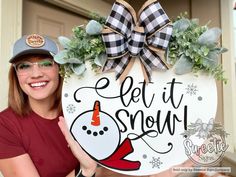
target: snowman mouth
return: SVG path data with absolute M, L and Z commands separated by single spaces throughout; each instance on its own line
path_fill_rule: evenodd
M 82 125 L 82 130 L 86 131 L 87 134 L 90 135 L 96 136 L 101 135 L 101 136 L 105 134 L 104 133 L 108 131 L 108 127 L 104 126 L 106 127 L 102 127 L 104 128 L 97 131 L 93 131 L 87 128 L 88 127 L 84 125 L 83 127 Z

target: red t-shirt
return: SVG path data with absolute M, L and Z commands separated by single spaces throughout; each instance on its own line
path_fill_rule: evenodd
M 64 177 L 68 174 L 74 169 L 79 167 L 79 162 L 73 155 L 70 149 L 67 145 L 67 143 L 58 125 L 59 118 L 51 120 L 45 119 L 33 112 L 28 116 L 22 118 L 18 116 L 9 108 L 0 113 L 0 159 L 15 157 L 23 154 L 28 153 L 31 158 L 41 177 Z

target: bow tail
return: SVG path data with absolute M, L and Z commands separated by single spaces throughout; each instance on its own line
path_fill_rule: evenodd
M 140 59 L 140 60 L 142 64 L 141 65 L 142 70 L 144 78 L 144 79 L 146 82 L 147 83 L 151 81 L 151 76 L 152 70 L 150 66 L 145 62 L 145 58 L 144 60 L 141 56 Z
M 108 71 L 114 69 L 115 69 L 116 79 L 116 80 L 120 78 L 120 77 L 123 73 L 128 65 L 131 59 L 131 56 L 128 54 L 126 54 L 126 55 L 120 58 L 107 60 L 107 61 L 104 66 L 103 71 Z
M 144 47 L 142 51 L 140 53 L 140 59 L 143 65 L 149 81 L 151 81 L 151 76 L 153 68 L 154 69 L 166 70 L 168 69 L 168 65 L 154 52 L 145 47 Z

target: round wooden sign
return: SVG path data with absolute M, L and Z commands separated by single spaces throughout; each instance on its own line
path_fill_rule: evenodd
M 120 173 L 131 175 L 148 175 L 158 173 L 183 162 L 189 158 L 185 153 L 183 132 L 187 129 L 188 125 L 195 122 L 200 119 L 206 123 L 215 118 L 217 106 L 217 91 L 214 78 L 201 74 L 197 76 L 192 73 L 181 75 L 175 75 L 172 69 L 165 71 L 153 71 L 152 75 L 152 79 L 150 83 L 146 83 L 144 79 L 139 61 L 135 60 L 133 67 L 127 76 L 123 81 L 115 80 L 114 73 L 108 73 L 96 74 L 92 71 L 88 69 L 81 79 L 74 75 L 64 81 L 62 100 L 64 116 L 70 128 L 71 133 L 85 151 L 94 159 L 103 166 Z M 198 144 L 201 144 L 204 140 L 198 138 Z

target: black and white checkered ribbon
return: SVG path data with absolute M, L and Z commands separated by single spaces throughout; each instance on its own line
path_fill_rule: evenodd
M 145 3 L 139 15 L 139 21 L 136 20 L 136 15 L 134 10 L 129 4 L 122 0 L 117 0 L 113 5 L 112 10 L 106 21 L 106 28 L 102 34 L 103 40 L 106 47 L 106 51 L 108 59 L 103 69 L 105 71 L 112 69 L 115 69 L 116 75 L 116 79 L 118 79 L 128 65 L 130 61 L 133 56 L 139 57 L 144 67 L 149 80 L 151 80 L 151 75 L 152 69 L 169 69 L 163 58 L 159 55 L 157 51 L 164 51 L 168 46 L 169 41 L 172 33 L 172 27 L 171 22 L 159 3 L 155 0 L 150 0 Z

